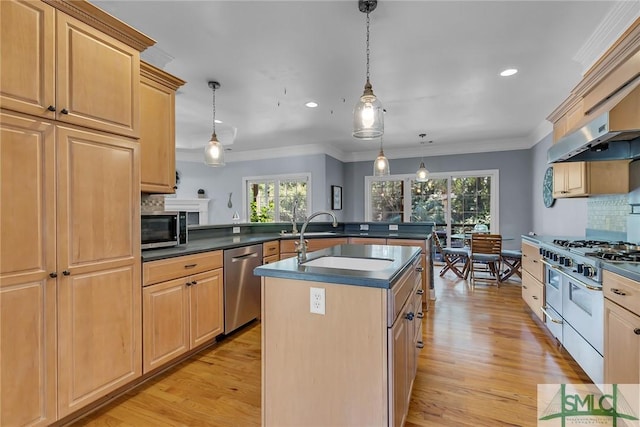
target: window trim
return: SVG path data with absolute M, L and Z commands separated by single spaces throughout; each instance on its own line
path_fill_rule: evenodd
M 491 177 L 491 196 L 490 208 L 492 213 L 491 218 L 490 230 L 499 235 L 499 169 L 489 169 L 487 170 L 477 170 L 446 172 L 429 173 L 428 178 L 439 179 L 448 179 L 448 192 L 451 193 L 451 178 L 457 178 L 487 176 Z M 364 208 L 365 216 L 365 222 L 372 222 L 371 197 L 371 185 L 373 182 L 386 181 L 398 181 L 403 180 L 405 184 L 405 189 L 410 188 L 411 181 L 415 181 L 415 174 L 399 174 L 380 177 L 378 176 L 365 176 Z M 405 209 L 403 213 L 403 222 L 410 222 L 411 214 L 405 210 L 410 209 L 411 203 L 411 195 L 409 191 L 405 191 L 403 195 L 403 201 Z M 451 225 L 449 222 L 447 234 L 451 235 Z
M 275 195 L 276 201 L 279 201 L 279 185 L 281 181 L 287 181 L 296 180 L 301 181 L 306 180 L 307 184 L 307 204 L 309 212 L 313 212 L 311 202 L 312 204 L 312 183 L 310 171 L 305 173 L 299 173 L 270 175 L 252 176 L 242 177 L 242 222 L 249 223 L 248 211 L 247 188 L 248 182 L 275 182 Z M 279 213 L 279 204 L 276 202 L 276 214 Z M 281 222 L 280 220 L 273 223 Z

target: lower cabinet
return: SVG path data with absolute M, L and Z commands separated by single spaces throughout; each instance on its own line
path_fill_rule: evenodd
M 634 281 L 605 270 L 603 275 L 604 313 L 604 382 L 608 384 L 640 384 L 640 284 Z
M 544 289 L 542 283 L 536 280 L 531 274 L 524 270 L 522 277 L 522 298 L 532 311 L 540 320 L 544 321 L 541 307 L 543 307 L 543 301 Z
M 207 260 L 207 253 L 156 261 L 153 266 L 145 266 L 145 271 L 162 269 L 166 275 L 171 273 L 162 265 L 168 263 L 174 267 L 175 275 L 183 276 L 143 287 L 143 372 L 147 373 L 167 363 L 186 352 L 212 340 L 224 331 L 223 301 L 223 273 L 221 256 L 217 265 L 216 260 L 220 251 L 211 254 Z M 194 268 L 205 268 L 209 266 L 218 266 L 215 269 L 188 275 L 184 272 Z M 207 261 L 199 264 L 198 259 Z M 183 266 L 190 267 L 184 270 Z
M 421 259 L 417 258 L 412 266 L 390 289 L 298 280 L 274 277 L 263 277 L 262 290 L 263 299 L 262 336 L 262 425 L 266 427 L 288 425 L 324 425 L 401 426 L 406 418 L 422 340 L 421 276 L 418 267 Z M 322 315 L 309 312 L 311 288 L 324 289 L 326 313 Z

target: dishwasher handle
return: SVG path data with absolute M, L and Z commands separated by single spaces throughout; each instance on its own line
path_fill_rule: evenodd
M 234 262 L 239 262 L 248 259 L 252 258 L 256 258 L 258 255 L 258 253 L 252 252 L 254 253 L 250 253 L 234 257 L 231 258 L 231 261 Z

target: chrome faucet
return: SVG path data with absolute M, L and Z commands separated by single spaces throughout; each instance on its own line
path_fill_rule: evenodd
M 297 197 L 294 201 L 292 212 L 291 223 L 292 221 L 292 234 L 298 233 L 297 225 L 296 221 L 298 202 L 298 201 Z
M 317 211 L 319 212 L 312 213 L 306 220 L 302 226 L 300 233 L 300 238 L 295 247 L 297 253 L 297 257 L 298 263 L 303 263 L 306 259 L 307 243 L 304 239 L 304 233 L 310 221 L 315 217 L 323 214 L 330 215 L 333 220 L 332 225 L 334 228 L 338 225 L 336 217 L 334 212 L 330 211 Z

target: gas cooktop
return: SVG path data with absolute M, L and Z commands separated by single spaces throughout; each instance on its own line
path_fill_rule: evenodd
M 610 262 L 623 262 L 640 263 L 640 245 L 619 241 L 614 242 L 597 240 L 567 240 L 557 239 L 553 241 L 554 245 L 560 246 L 572 252 L 578 253 L 585 256 L 592 257 Z

